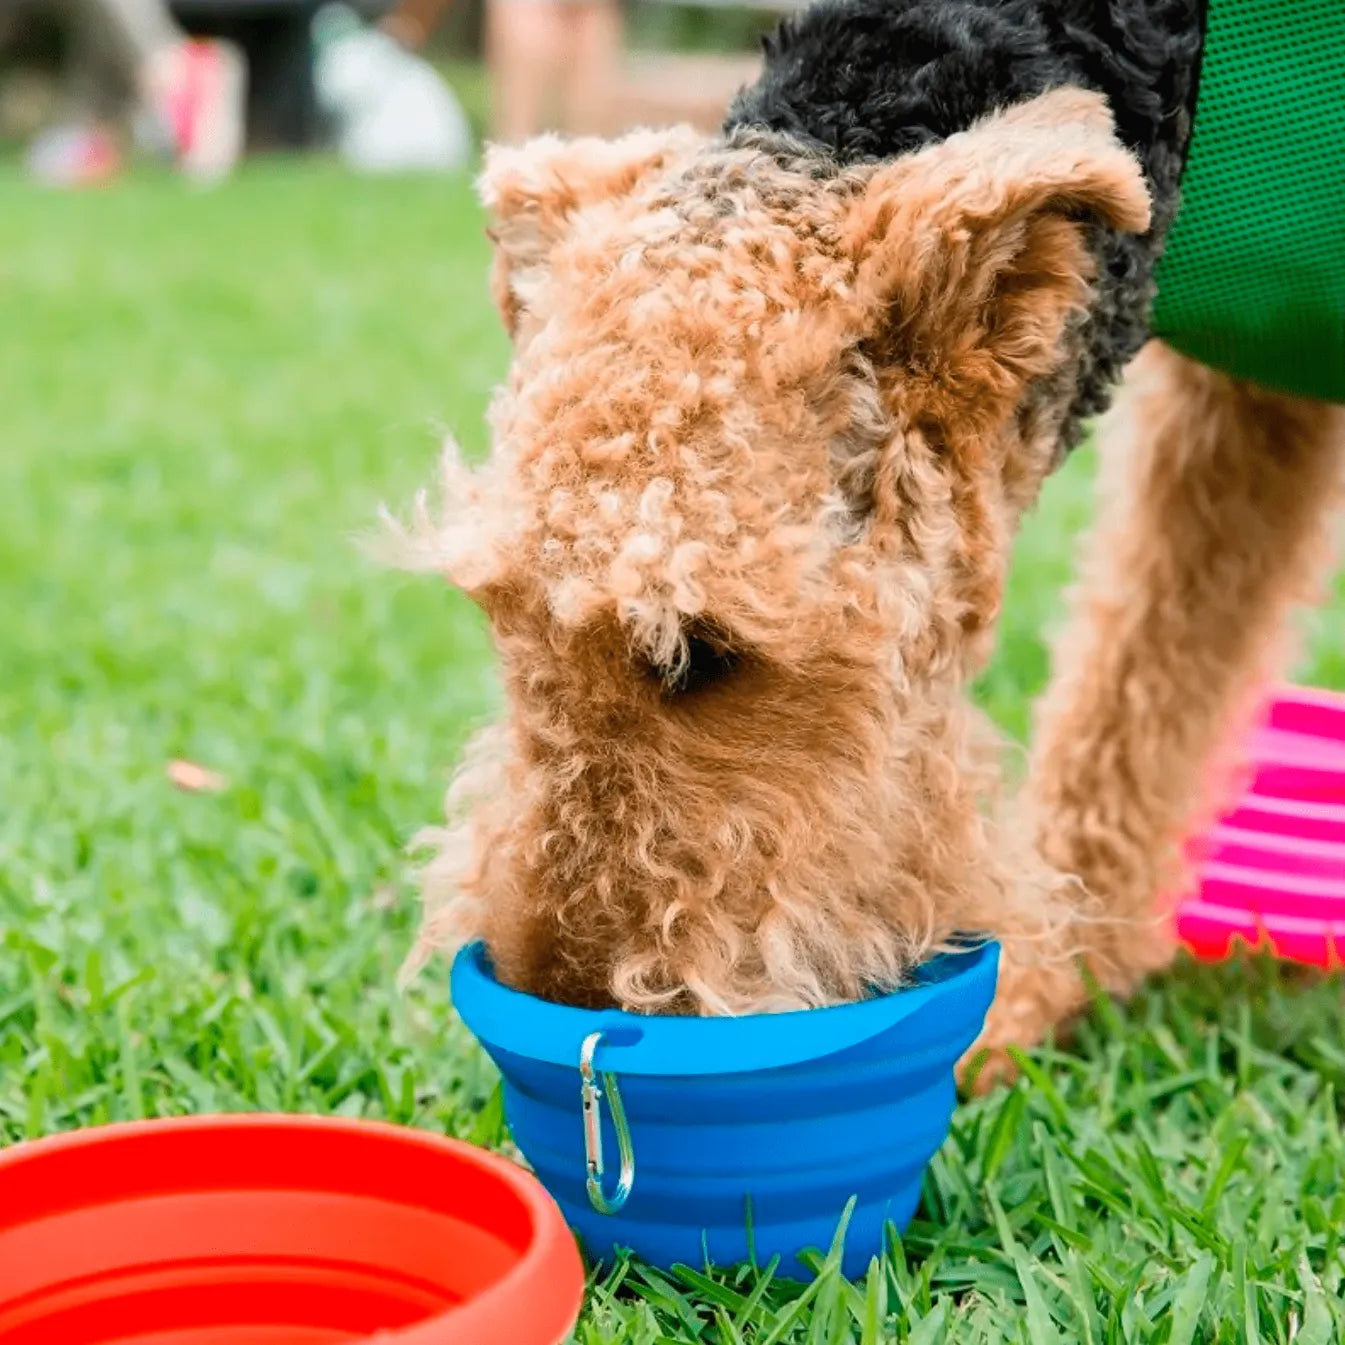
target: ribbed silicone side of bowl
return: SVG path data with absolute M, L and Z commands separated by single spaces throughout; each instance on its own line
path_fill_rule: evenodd
M 624 1246 L 655 1266 L 782 1257 L 781 1274 L 806 1275 L 795 1254 L 804 1247 L 828 1248 L 851 1196 L 857 1199 L 846 1236 L 845 1270 L 856 1275 L 882 1248 L 886 1223 L 904 1227 L 917 1207 L 924 1167 L 946 1138 L 955 1101 L 954 1065 L 977 1037 L 994 992 L 996 959 L 970 953 L 965 976 L 953 975 L 917 1013 L 844 1050 L 770 1069 L 735 1072 L 731 1058 L 721 1058 L 718 1073 L 651 1075 L 622 1072 L 617 1079 L 630 1124 L 635 1154 L 635 1186 L 626 1207 L 615 1217 L 596 1214 L 585 1194 L 585 1159 L 578 1069 L 530 1058 L 524 1030 L 516 1041 L 484 1040 L 505 1079 L 505 1107 L 513 1137 L 592 1255 L 605 1259 Z M 615 1179 L 618 1149 L 609 1107 L 604 1106 L 604 1146 L 609 1186 Z M 470 993 L 457 1006 L 471 1027 Z M 709 1038 L 723 1020 L 700 1020 Z M 779 1015 L 781 1032 L 800 1015 Z
M 1199 889 L 1177 909 L 1177 935 L 1199 956 L 1218 960 L 1231 954 L 1239 943 L 1267 949 L 1286 959 L 1323 967 L 1339 966 L 1345 958 L 1345 696 L 1289 687 L 1271 702 L 1250 747 L 1255 769 L 1250 787 L 1219 825 L 1191 846 L 1199 865 Z
M 1302 687 L 1285 687 L 1270 702 L 1264 720 L 1264 729 L 1273 733 L 1282 733 L 1313 744 L 1316 752 L 1345 753 L 1345 696 L 1338 692 Z
M 1289 839 L 1300 838 L 1345 845 L 1345 804 L 1277 798 L 1252 790 L 1243 797 L 1225 819 L 1225 825 L 1241 831 Z

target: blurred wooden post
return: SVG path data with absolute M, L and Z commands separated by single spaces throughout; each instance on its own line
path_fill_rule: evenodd
M 727 107 L 738 90 L 757 76 L 761 62 L 757 55 L 669 54 L 627 56 L 612 83 L 613 95 L 607 111 L 605 133 L 614 135 L 637 126 L 655 126 L 687 123 L 709 134 L 721 126 Z
M 603 131 L 611 135 L 633 127 L 688 123 L 709 134 L 721 126 L 727 107 L 738 90 L 756 78 L 762 65 L 759 52 L 724 53 L 626 53 L 611 83 L 613 93 Z M 676 3 L 698 8 L 751 10 L 780 16 L 804 6 L 808 0 L 639 0 L 639 4 Z

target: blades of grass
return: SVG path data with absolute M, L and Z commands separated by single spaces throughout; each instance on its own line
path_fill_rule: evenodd
M 1244 996 L 1239 999 L 1237 1011 L 1238 1019 L 1236 1031 L 1229 1034 L 1235 1047 L 1236 1057 L 1236 1081 L 1239 1095 L 1245 1095 L 1251 1075 L 1254 1049 L 1250 1001 Z
M 130 1025 L 130 998 L 124 998 L 118 1002 L 116 1015 L 118 1031 L 118 1060 L 122 1102 L 129 1119 L 144 1119 L 146 1113 L 143 1086 L 139 1063 L 136 1036 Z
M 1020 1288 L 1009 1258 L 1005 1257 L 1006 1264 L 1001 1265 L 997 1261 L 973 1261 L 957 1265 L 950 1265 L 940 1272 L 936 1281 L 940 1288 L 992 1300 L 1016 1295 Z
M 1245 1240 L 1239 1239 L 1233 1246 L 1233 1276 L 1236 1304 L 1241 1311 L 1242 1345 L 1261 1345 L 1256 1285 L 1247 1275 L 1247 1248 Z
M 603 1278 L 598 1278 L 596 1272 L 589 1276 L 589 1292 L 598 1300 L 613 1301 L 631 1272 L 631 1261 L 628 1255 L 617 1256 L 615 1263 Z
M 860 1345 L 885 1345 L 883 1338 L 887 1315 L 887 1281 L 879 1258 L 874 1258 L 870 1264 L 866 1280 L 861 1325 Z
M 686 1283 L 687 1287 L 694 1289 L 704 1298 L 718 1307 L 741 1313 L 747 1302 L 746 1298 L 730 1286 L 722 1283 L 703 1273 L 683 1264 L 678 1264 L 673 1267 L 673 1273 Z
M 987 1191 L 986 1200 L 991 1212 L 992 1222 L 996 1230 L 1001 1247 L 1006 1254 L 1011 1256 L 1013 1248 L 1018 1244 L 998 1196 L 992 1191 Z
M 842 1216 L 829 1254 L 824 1258 L 800 1252 L 800 1259 L 814 1270 L 814 1278 L 795 1299 L 787 1303 L 773 1321 L 763 1323 L 764 1332 L 754 1345 L 777 1345 L 811 1307 L 812 1311 L 808 1338 L 809 1342 L 826 1342 L 828 1337 L 817 1333 L 833 1328 L 836 1314 L 835 1309 L 841 1300 L 836 1285 L 842 1278 L 840 1274 L 841 1250 L 854 1203 L 852 1199 Z M 774 1274 L 779 1258 L 773 1258 L 768 1268 L 769 1274 Z
M 498 1082 L 473 1120 L 465 1137 L 471 1143 L 488 1148 L 497 1148 L 504 1137 L 506 1126 L 502 1082 Z
M 976 1082 L 991 1058 L 991 1053 L 989 1049 L 983 1048 L 973 1055 L 966 1065 L 959 1081 L 959 1086 L 963 1096 L 974 1093 Z
M 1125 1021 L 1116 1002 L 1102 986 L 1091 969 L 1085 963 L 1081 968 L 1081 973 L 1094 1015 L 1105 1027 L 1110 1036 L 1117 1037 L 1125 1035 Z
M 1133 1319 L 1131 1305 L 1139 1286 L 1147 1271 L 1146 1265 L 1142 1262 L 1134 1267 L 1127 1278 L 1112 1295 L 1113 1301 L 1105 1330 L 1109 1342 L 1119 1340 L 1129 1341 L 1133 1339 L 1134 1333 L 1131 1323 Z
M 762 1306 L 767 1292 L 773 1283 L 781 1258 L 776 1253 L 763 1270 L 755 1273 L 755 1285 L 743 1304 L 740 1315 L 745 1323 L 757 1323 L 759 1318 L 764 1319 L 764 1310 Z
M 916 1283 L 907 1258 L 905 1241 L 901 1232 L 893 1223 L 889 1222 L 885 1226 L 887 1252 L 883 1260 L 884 1275 L 889 1281 L 897 1302 L 904 1309 L 909 1309 L 915 1291 Z
M 289 1041 L 281 1030 L 271 1010 L 264 1003 L 255 1003 L 250 1007 L 253 1020 L 257 1025 L 273 1051 L 275 1060 L 283 1070 L 287 1082 L 291 1076 L 293 1061 Z
M 1076 1255 L 1069 1255 L 1066 1268 L 1073 1296 L 1073 1302 L 1079 1323 L 1079 1338 L 1082 1345 L 1097 1345 L 1101 1332 L 1101 1324 L 1097 1314 L 1094 1290 L 1085 1277 L 1086 1272 L 1082 1258 Z
M 1201 1213 L 1207 1218 L 1211 1215 L 1224 1191 L 1235 1172 L 1250 1142 L 1251 1136 L 1244 1132 L 1235 1136 L 1224 1149 L 1223 1156 L 1202 1202 Z
M 295 1078 L 296 1085 L 303 1086 L 340 1050 L 351 1045 L 334 1034 L 324 1034 L 323 1040 L 316 1051 L 303 1063 Z
M 317 784 L 309 774 L 302 774 L 296 781 L 298 793 L 308 815 L 339 876 L 347 886 L 353 886 L 357 881 L 360 866 L 347 841 L 343 830 L 335 820 Z
M 1126 1301 L 1122 1316 L 1122 1326 L 1126 1341 L 1147 1342 L 1152 1340 L 1155 1333 L 1153 1320 L 1147 1310 L 1144 1298 L 1137 1281 Z
M 1074 1124 L 1070 1110 L 1064 1102 L 1050 1077 L 1035 1060 L 1017 1047 L 1009 1047 L 1009 1054 L 1025 1077 L 1030 1080 L 1055 1117 L 1062 1130 L 1069 1134 L 1074 1134 Z
M 62 1097 L 58 1103 L 49 1096 L 47 1102 L 47 1120 L 50 1127 L 59 1128 L 82 1121 L 87 1114 L 87 1124 L 98 1124 L 108 1119 L 106 1099 L 115 1094 L 115 1089 L 110 1082 L 102 1082 L 84 1090 L 72 1097 Z
M 105 985 L 102 968 L 102 962 L 99 950 L 95 948 L 89 950 L 86 956 L 82 981 L 84 988 L 88 995 L 88 1011 L 92 1016 L 101 1013 L 105 1006 Z
M 1213 1222 L 1178 1204 L 1172 1204 L 1167 1207 L 1167 1212 L 1171 1218 L 1189 1232 L 1198 1244 L 1221 1260 L 1227 1260 L 1229 1253 L 1229 1245 L 1227 1239 L 1218 1231 Z
M 744 1345 L 744 1339 L 722 1306 L 717 1305 L 715 1309 L 716 1323 L 719 1329 L 721 1345 Z
M 907 1345 L 946 1345 L 948 1329 L 948 1310 L 945 1302 L 941 1300 L 930 1312 L 913 1325 L 907 1340 Z
M 1210 1282 L 1216 1268 L 1214 1257 L 1206 1252 L 1201 1254 L 1183 1278 L 1172 1305 L 1172 1323 L 1167 1345 L 1191 1345 L 1203 1310 L 1206 1303 Z
M 1012 1254 L 1014 1265 L 1026 1300 L 1026 1324 L 1031 1345 L 1062 1345 L 1062 1339 L 1057 1330 L 1036 1279 L 1032 1263 L 1021 1245 L 1015 1244 Z
M 1015 1088 L 1004 1101 L 992 1126 L 984 1151 L 982 1163 L 983 1178 L 988 1181 L 995 1177 L 1018 1136 L 1027 1105 L 1027 1094 L 1020 1088 Z
M 1132 1152 L 1135 1168 L 1140 1174 L 1145 1184 L 1159 1199 L 1160 1203 L 1168 1203 L 1168 1190 L 1164 1175 L 1149 1145 L 1141 1134 L 1137 1133 L 1134 1138 Z
M 807 1337 L 808 1345 L 831 1345 L 839 1336 L 839 1332 L 847 1323 L 842 1303 L 843 1283 L 838 1261 L 834 1262 L 829 1257 L 818 1272 L 817 1282 L 820 1286 Z
M 1299 1330 L 1293 1338 L 1294 1345 L 1331 1345 L 1334 1334 L 1331 1313 L 1316 1276 L 1305 1258 L 1300 1260 L 1299 1279 L 1304 1297 L 1302 1322 Z
M 1010 1258 L 1026 1304 L 1026 1324 L 1031 1345 L 1062 1345 L 1061 1337 L 1057 1331 L 1036 1279 L 1031 1260 L 1014 1235 L 1005 1212 L 993 1191 L 987 1191 L 987 1202 L 990 1206 L 994 1223 L 1005 1251 Z
M 1048 1215 L 1038 1212 L 1034 1218 L 1035 1225 L 1054 1234 L 1060 1246 L 1072 1248 L 1077 1251 L 1088 1251 L 1092 1249 L 1092 1240 L 1077 1230 L 1062 1225 Z
M 1150 1038 L 1179 1076 L 1192 1070 L 1190 1055 L 1177 1040 L 1170 1026 L 1165 1021 L 1154 1025 L 1150 1032 Z
M 848 1321 L 852 1322 L 862 1330 L 867 1308 L 867 1288 L 866 1283 L 868 1272 L 877 1270 L 878 1264 L 877 1258 L 872 1258 L 868 1268 L 859 1282 L 853 1282 L 843 1276 L 841 1281 L 843 1303 Z
M 676 1289 L 674 1285 L 658 1272 L 648 1267 L 640 1266 L 638 1275 L 630 1281 L 636 1293 L 656 1307 L 675 1318 L 690 1333 L 689 1340 L 699 1340 L 704 1325 L 689 1300 Z
M 401 1082 L 401 1092 L 397 1117 L 398 1121 L 404 1124 L 409 1124 L 414 1118 L 417 1107 L 415 1069 L 409 1065 L 403 1072 Z
M 1045 1183 L 1054 1217 L 1061 1226 L 1069 1227 L 1077 1233 L 1084 1236 L 1075 1226 L 1077 1216 L 1072 1191 L 1066 1183 L 1055 1144 L 1050 1139 L 1043 1125 L 1038 1122 L 1033 1128 L 1034 1146 L 1040 1157 Z
M 35 1002 L 35 993 L 31 990 L 26 990 L 0 1003 L 0 1027 L 4 1027 L 11 1019 L 15 1019 L 23 1012 L 33 1007 Z
M 110 989 L 105 989 L 102 1000 L 102 1007 L 106 1009 L 116 1004 L 131 992 L 143 986 L 151 985 L 154 981 L 156 974 L 154 968 L 146 967 L 137 972 Z
M 1150 1086 L 1132 1095 L 1133 1114 L 1142 1116 L 1148 1113 L 1156 1103 L 1167 1099 L 1176 1094 L 1193 1090 L 1209 1084 L 1208 1076 L 1204 1071 L 1190 1070 L 1178 1075 L 1172 1076 Z
M 779 1345 L 785 1335 L 802 1316 L 817 1296 L 821 1287 L 821 1278 L 815 1278 L 796 1299 L 786 1305 L 770 1327 L 754 1345 Z
M 177 1086 L 190 1100 L 192 1111 L 198 1114 L 207 1114 L 221 1110 L 217 1087 L 183 1061 L 166 1057 L 162 1063 L 164 1070 Z
M 36 1139 L 47 1132 L 47 1105 L 50 1085 L 48 1072 L 44 1069 L 40 1071 L 29 1080 L 23 1097 L 26 1112 L 24 1126 L 24 1134 L 27 1139 Z
M 927 1169 L 922 1184 L 922 1203 L 936 1221 L 944 1226 L 964 1223 L 970 1212 L 976 1209 L 980 1200 L 979 1186 L 969 1170 L 965 1155 L 957 1152 L 958 1129 L 955 1122 L 952 1137 L 955 1143 L 951 1146 L 947 1144 L 937 1153 Z
M 1141 1236 L 1160 1253 L 1167 1254 L 1169 1239 L 1163 1229 L 1155 1229 L 1147 1208 L 1138 1208 L 1134 1183 L 1127 1181 L 1114 1165 L 1095 1149 L 1090 1149 L 1081 1157 L 1066 1148 L 1063 1152 L 1068 1160 L 1079 1170 L 1087 1193 L 1125 1222 L 1132 1232 Z

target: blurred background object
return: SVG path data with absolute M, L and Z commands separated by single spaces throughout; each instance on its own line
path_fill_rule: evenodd
M 468 121 L 452 91 L 432 66 L 408 52 L 385 31 L 364 25 L 358 13 L 343 4 L 332 4 L 319 11 L 314 20 L 316 47 L 316 78 L 319 106 L 332 120 L 336 142 L 347 163 L 363 172 L 456 171 L 467 166 L 473 149 Z
M 484 57 L 489 70 L 493 108 L 488 130 L 492 138 L 515 142 L 549 129 L 578 134 L 618 134 L 637 125 L 686 121 L 708 132 L 718 128 L 731 96 L 758 71 L 760 38 L 789 10 L 803 7 L 803 0 L 402 0 L 382 20 L 384 30 L 404 45 L 418 50 L 446 36 L 445 48 Z
M 132 151 L 165 155 L 196 181 L 220 180 L 242 151 L 336 149 L 357 171 L 457 170 L 469 162 L 471 140 L 484 136 L 513 142 L 546 130 L 614 135 L 633 126 L 686 121 L 708 132 L 718 126 L 729 98 L 757 72 L 760 36 L 804 0 L 355 0 L 322 13 L 326 0 L 0 0 L 0 139 L 26 144 L 28 170 L 42 182 L 92 186 L 114 176 Z
M 104 181 L 120 164 L 120 147 L 113 130 L 118 119 L 130 121 L 141 144 L 169 155 L 184 174 L 200 182 L 215 181 L 229 173 L 243 146 L 246 67 L 242 53 L 230 41 L 192 37 L 177 21 L 165 0 L 46 0 L 45 5 L 5 0 L 5 23 L 0 28 L 0 40 L 17 29 L 22 35 L 24 19 L 36 11 L 59 47 L 62 83 L 49 117 L 39 118 L 28 157 L 29 170 L 41 180 L 66 186 Z
M 514 143 L 551 127 L 576 134 L 600 130 L 611 100 L 622 44 L 622 17 L 618 0 L 487 0 L 487 55 L 492 81 L 494 138 Z
M 616 79 L 603 133 L 616 134 L 635 126 L 686 122 L 707 133 L 718 129 L 729 101 L 742 86 L 755 80 L 760 67 L 760 40 L 787 13 L 804 7 L 808 0 L 635 0 L 629 5 L 624 59 Z

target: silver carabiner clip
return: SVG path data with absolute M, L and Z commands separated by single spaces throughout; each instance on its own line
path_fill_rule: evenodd
M 609 1073 L 601 1073 L 601 1087 L 593 1064 L 596 1051 L 604 1036 L 601 1030 L 588 1035 L 583 1043 L 580 1056 L 581 1089 L 586 1165 L 586 1191 L 593 1210 L 604 1215 L 615 1215 L 624 1207 L 631 1193 L 635 1172 L 633 1145 L 616 1077 Z M 603 1188 L 604 1168 L 601 1117 L 601 1100 L 605 1091 L 608 1098 L 612 1120 L 618 1143 L 620 1164 L 617 1185 L 610 1199 Z

